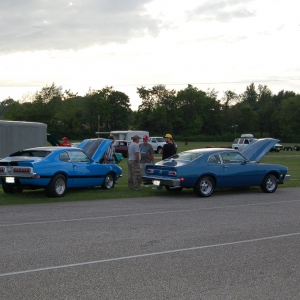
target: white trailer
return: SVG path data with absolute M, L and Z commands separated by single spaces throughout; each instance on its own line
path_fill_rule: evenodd
M 43 123 L 30 122 L 12 121 L 6 121 L 0 120 L 0 158 L 4 158 L 17 151 L 32 147 L 45 146 L 47 145 L 47 125 Z
M 111 131 L 110 134 L 114 136 L 116 140 L 121 140 L 132 141 L 132 137 L 135 135 L 138 135 L 140 138 L 140 142 L 142 142 L 142 139 L 144 135 L 148 135 L 149 137 L 149 133 L 148 131 L 136 130 L 127 130 L 123 131 Z

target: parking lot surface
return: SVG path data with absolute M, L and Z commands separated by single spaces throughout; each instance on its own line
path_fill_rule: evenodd
M 215 192 L 210 198 L 199 198 L 192 194 L 186 195 L 168 193 L 161 197 L 155 197 L 120 200 L 75 202 L 28 205 L 4 206 L 0 207 L 0 250 L 1 254 L 0 271 L 0 299 L 180 299 L 300 299 L 300 266 L 299 257 L 300 235 L 300 188 L 280 188 L 273 194 L 266 194 L 257 189 L 246 189 Z

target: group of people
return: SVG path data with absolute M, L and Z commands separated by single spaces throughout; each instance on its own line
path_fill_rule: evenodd
M 140 136 L 136 135 L 132 137 L 133 142 L 128 146 L 128 188 L 135 190 L 141 190 L 142 181 L 142 177 L 145 171 L 146 165 L 150 163 L 154 164 L 154 151 L 152 147 L 148 142 L 149 137 L 146 135 L 143 136 L 143 142 L 139 145 Z M 176 153 L 175 144 L 171 134 L 166 134 L 165 136 L 166 142 L 160 152 L 162 155 L 162 159 L 165 159 L 175 154 Z
M 143 136 L 143 142 L 139 144 L 140 136 L 136 135 L 132 137 L 132 141 L 128 148 L 128 188 L 135 190 L 141 190 L 142 181 L 142 177 L 144 173 L 147 164 L 154 164 L 154 151 L 150 143 L 148 143 L 149 137 L 146 135 Z M 165 134 L 166 143 L 160 151 L 163 160 L 175 154 L 176 152 L 175 143 L 173 139 L 171 134 Z M 113 145 L 115 139 L 113 135 L 112 135 L 107 138 L 113 141 L 111 143 L 106 151 L 103 157 L 105 164 L 115 164 L 116 158 L 115 149 Z M 68 138 L 64 137 L 62 142 L 60 146 L 70 146 L 72 145 L 68 142 Z

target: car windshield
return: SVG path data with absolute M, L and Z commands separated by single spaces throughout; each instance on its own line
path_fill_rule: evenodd
M 185 151 L 186 152 L 182 152 L 178 154 L 176 154 L 166 159 L 183 160 L 192 161 L 201 156 L 202 156 L 202 153 L 191 152 Z

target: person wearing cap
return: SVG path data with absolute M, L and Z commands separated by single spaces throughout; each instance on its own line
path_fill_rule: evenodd
M 69 142 L 67 137 L 64 137 L 62 138 L 63 142 L 59 145 L 62 146 L 71 147 L 72 146 Z
M 139 145 L 141 157 L 140 162 L 141 176 L 143 176 L 145 172 L 146 165 L 151 163 L 154 164 L 154 151 L 152 145 L 148 143 L 149 138 L 148 135 L 144 135 L 143 138 L 143 143 L 142 143 Z M 145 183 L 145 186 L 147 186 L 147 183 Z
M 141 183 L 142 181 L 140 169 L 140 154 L 139 141 L 140 137 L 138 135 L 134 135 L 132 138 L 132 142 L 130 144 L 128 148 L 128 186 L 130 189 L 137 190 L 141 190 Z
M 174 142 L 171 134 L 166 134 L 165 136 L 166 142 L 167 143 L 163 145 L 163 147 L 160 152 L 162 154 L 162 158 L 163 160 L 177 153 L 176 152 L 175 144 Z

